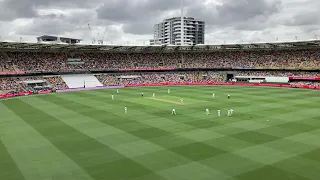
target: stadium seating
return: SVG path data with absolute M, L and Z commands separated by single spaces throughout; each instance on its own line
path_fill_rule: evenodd
M 83 52 L 74 55 L 78 61 L 70 61 L 69 55 L 65 52 L 2 51 L 0 54 L 0 73 L 13 73 L 24 72 L 28 73 L 41 72 L 49 72 L 60 73 L 65 71 L 102 70 L 141 68 L 224 68 L 228 69 L 233 68 L 232 72 L 238 76 L 266 76 L 287 77 L 291 76 L 312 77 L 320 77 L 320 72 L 308 72 L 303 70 L 308 69 L 319 69 L 320 65 L 320 51 L 315 49 L 293 50 L 288 49 L 286 50 L 264 50 L 240 51 L 191 52 L 153 53 L 123 53 Z M 146 83 L 177 82 L 221 82 L 226 81 L 226 71 L 221 72 L 217 71 L 201 71 L 187 71 L 179 72 L 175 71 L 159 72 L 124 72 L 99 74 L 95 76 L 100 83 L 99 85 L 120 85 Z M 64 79 L 59 76 L 55 75 L 54 76 L 34 77 L 0 77 L 0 93 L 15 92 L 30 90 L 30 86 L 23 85 L 22 81 L 31 80 L 43 80 L 49 83 L 53 89 L 64 89 L 71 88 L 67 84 Z M 302 84 L 315 86 L 319 86 L 319 83 L 311 82 L 290 82 L 293 86 Z M 262 71 L 267 68 L 280 69 L 287 69 L 287 71 Z M 240 70 L 242 69 L 263 69 L 259 71 Z M 290 71 L 290 69 L 302 69 L 302 71 Z
M 66 53 L 44 52 L 6 52 L 6 57 L 0 55 L 1 61 L 1 72 L 22 71 L 30 72 L 39 71 L 58 71 L 77 70 L 100 69 L 136 68 L 157 68 L 161 67 L 166 68 L 258 68 L 256 67 L 265 68 L 315 68 L 320 66 L 320 52 L 316 50 L 311 49 L 309 50 L 281 50 L 275 51 L 271 50 L 265 51 L 227 51 L 207 52 L 197 53 L 199 52 L 187 53 L 134 53 L 130 54 L 124 53 L 83 53 L 80 55 L 81 63 L 72 63 L 68 62 L 68 57 Z M 6 58 L 10 59 L 10 63 L 6 61 Z
M 57 90 L 63 89 L 67 89 L 68 87 L 67 85 L 60 76 L 52 76 L 50 77 L 44 77 L 44 79 L 48 81 L 52 86 L 53 84 L 53 88 Z
M 225 72 L 213 71 L 195 71 L 191 72 L 160 72 L 159 73 L 153 72 L 127 73 L 111 73 L 99 74 L 95 75 L 96 79 L 102 83 L 97 86 L 103 85 L 107 86 L 124 85 L 130 84 L 155 83 L 172 82 L 176 83 L 187 82 L 222 82 L 226 81 Z M 64 89 L 70 88 L 63 79 L 59 76 L 45 76 L 43 77 L 31 77 L 9 78 L 0 78 L 0 94 L 7 92 L 19 92 L 29 90 L 20 82 L 30 80 L 44 80 L 48 82 L 52 85 L 53 89 L 59 90 Z M 238 76 L 263 76 L 286 77 L 290 76 L 311 77 L 320 77 L 320 74 L 316 72 L 283 71 L 233 71 Z M 319 83 L 313 82 L 300 82 L 292 82 L 289 84 L 296 85 L 306 85 L 319 86 Z M 79 88 L 83 86 L 83 81 L 80 82 Z

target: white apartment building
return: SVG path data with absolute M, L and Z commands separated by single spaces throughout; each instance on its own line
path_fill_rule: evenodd
M 154 25 L 154 33 L 153 31 L 154 36 L 153 39 L 150 39 L 150 45 L 181 45 L 181 17 L 175 17 L 167 19 L 166 18 L 163 22 Z M 184 26 L 183 24 L 184 30 L 183 38 L 184 40 L 184 45 L 189 45 L 204 44 L 205 40 L 205 23 L 204 21 L 196 20 L 195 18 L 189 17 L 184 17 Z

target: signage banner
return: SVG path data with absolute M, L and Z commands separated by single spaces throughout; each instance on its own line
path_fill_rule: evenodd
M 126 71 L 141 70 L 175 70 L 175 68 L 122 68 L 118 70 L 122 71 Z
M 20 93 L 6 94 L 4 94 L 0 95 L 0 98 L 8 98 L 12 97 L 25 96 L 31 95 L 34 93 L 30 92 L 20 92 Z
M 307 77 L 293 76 L 289 76 L 289 80 L 307 80 L 316 81 L 320 81 L 320 78 L 318 77 Z

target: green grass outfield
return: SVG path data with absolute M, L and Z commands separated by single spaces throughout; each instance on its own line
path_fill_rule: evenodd
M 122 88 L 119 95 L 114 89 L 106 90 L 60 93 L 12 99 L 0 102 L 0 180 L 161 180 L 320 180 L 320 91 L 274 88 L 252 87 L 221 87 L 191 86 L 189 87 L 171 87 L 171 93 L 167 94 L 167 87 Z M 228 108 L 234 109 L 233 117 L 226 117 Z M 217 116 L 217 108 L 221 108 L 222 116 Z M 172 107 L 176 109 L 177 116 L 171 114 Z M 205 114 L 206 107 L 210 109 L 210 116 Z M 180 97 L 184 98 L 184 105 L 179 104 Z M 227 100 L 227 93 L 231 93 L 231 100 Z M 128 107 L 128 114 L 124 113 L 124 106 Z M 156 93 L 156 99 L 152 99 L 152 93 Z M 111 100 L 111 94 L 115 94 L 115 100 Z M 212 93 L 217 94 L 213 100 Z M 141 92 L 146 96 L 141 98 Z

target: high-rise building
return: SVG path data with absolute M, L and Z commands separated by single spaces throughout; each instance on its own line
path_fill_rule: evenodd
M 181 28 L 182 24 L 181 17 L 175 17 L 167 19 L 166 18 L 163 22 L 154 25 L 154 35 L 153 39 L 150 39 L 150 45 L 181 45 L 181 35 L 182 33 Z M 204 21 L 196 20 L 195 18 L 189 17 L 184 17 L 183 19 L 184 23 L 183 25 L 184 33 L 182 37 L 183 37 L 184 41 L 183 45 L 189 45 L 204 44 L 205 38 L 205 23 Z

